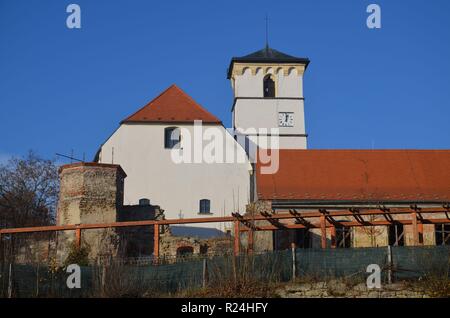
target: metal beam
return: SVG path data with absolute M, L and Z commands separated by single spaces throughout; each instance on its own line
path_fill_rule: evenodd
M 422 221 L 419 221 L 418 226 L 418 233 L 419 243 L 420 245 L 424 245 L 423 227 L 423 225 Z
M 333 224 L 331 227 L 331 248 L 336 248 L 337 244 L 336 232 L 336 228 Z
M 360 223 L 355 221 L 343 222 L 337 222 L 336 220 L 336 224 L 345 227 L 350 227 L 373 226 L 387 226 L 392 225 L 392 222 L 386 221 L 367 221 L 367 225 L 363 225 Z M 314 224 L 310 225 L 312 226 L 307 227 L 302 224 L 284 224 L 284 228 L 289 229 L 317 228 L 321 229 L 321 222 Z M 423 224 L 450 224 L 450 220 L 446 219 L 424 219 Z M 262 226 L 258 227 L 258 231 L 279 230 L 279 228 L 272 225 Z M 396 220 L 395 222 L 399 224 L 408 225 L 412 225 L 412 220 Z M 240 231 L 244 232 L 250 229 L 245 227 L 240 229 Z M 326 228 L 330 228 L 334 226 L 330 224 L 326 224 Z
M 234 220 L 234 253 L 237 257 L 240 253 L 240 223 L 237 219 L 235 222 Z
M 418 212 L 414 211 L 412 212 L 411 213 L 412 226 L 413 238 L 413 245 L 415 246 L 419 245 L 419 235 L 417 223 L 417 213 Z
M 154 243 L 153 254 L 156 261 L 159 259 L 159 249 L 160 233 L 159 224 L 156 224 L 155 222 L 153 232 L 154 230 Z
M 326 227 L 326 218 L 325 214 L 322 214 L 320 217 L 321 238 L 321 246 L 324 250 L 327 246 Z
M 75 230 L 78 228 L 83 229 L 92 229 L 109 228 L 122 227 L 143 226 L 157 224 L 165 225 L 178 224 L 214 223 L 215 222 L 232 222 L 236 220 L 236 218 L 232 216 L 228 217 L 191 218 L 187 219 L 171 219 L 155 221 L 155 220 L 120 222 L 91 224 L 69 225 L 34 227 L 19 228 L 1 229 L 0 233 L 5 234 L 20 233 L 35 232 L 56 231 Z M 260 215 L 248 217 L 242 217 L 242 220 L 268 220 L 268 218 L 275 220 L 286 219 L 292 219 L 296 217 L 290 213 L 285 213 L 281 214 L 274 214 L 269 217 Z M 352 216 L 354 213 L 347 211 L 327 211 L 327 215 L 331 217 Z M 420 213 L 442 213 L 448 210 L 442 208 L 422 208 Z M 406 208 L 404 209 L 391 209 L 389 213 L 390 215 L 401 214 L 411 214 L 411 208 Z M 304 212 L 300 214 L 304 218 L 320 218 L 322 214 L 321 212 Z M 386 213 L 379 210 L 370 210 L 366 211 L 360 211 L 358 215 L 382 215 Z M 450 221 L 450 219 L 445 220 Z
M 79 228 L 78 227 L 75 231 L 75 245 L 78 250 L 81 246 L 81 229 Z

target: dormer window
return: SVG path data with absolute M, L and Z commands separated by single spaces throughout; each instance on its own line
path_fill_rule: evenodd
M 164 138 L 164 144 L 166 149 L 180 148 L 181 136 L 180 129 L 177 127 L 167 127 L 166 129 L 165 127 Z
M 271 75 L 267 75 L 264 79 L 263 81 L 264 97 L 275 97 L 275 83 Z

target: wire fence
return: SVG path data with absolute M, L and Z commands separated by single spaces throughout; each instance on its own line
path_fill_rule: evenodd
M 450 246 L 431 246 L 429 247 L 397 247 L 322 249 L 302 249 L 266 252 L 259 254 L 234 256 L 230 255 L 204 257 L 196 256 L 176 258 L 165 262 L 158 262 L 152 257 L 126 259 L 122 258 L 110 259 L 94 265 L 81 267 L 81 288 L 69 289 L 67 284 L 68 274 L 64 268 L 59 268 L 47 263 L 35 264 L 25 264 L 2 262 L 0 270 L 0 297 L 148 297 L 166 295 L 173 295 L 181 291 L 196 289 L 209 286 L 220 288 L 226 281 L 239 281 L 276 283 L 289 281 L 295 278 L 313 277 L 318 280 L 347 277 L 362 278 L 367 277 L 366 269 L 369 264 L 376 264 L 380 266 L 384 282 L 405 279 L 417 279 L 431 274 L 448 275 L 450 260 Z

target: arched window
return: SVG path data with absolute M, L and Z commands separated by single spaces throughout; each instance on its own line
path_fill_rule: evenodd
M 275 83 L 272 78 L 271 75 L 267 75 L 264 79 L 263 81 L 264 97 L 275 97 Z
M 202 199 L 201 201 L 200 199 L 200 203 L 199 212 L 201 214 L 210 214 L 210 200 L 206 199 Z
M 179 148 L 181 139 L 180 129 L 177 127 L 167 127 L 166 129 L 165 127 L 164 142 L 165 148 L 171 149 L 174 148 Z

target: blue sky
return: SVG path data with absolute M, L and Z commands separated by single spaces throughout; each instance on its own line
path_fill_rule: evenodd
M 286 53 L 312 59 L 304 80 L 306 124 L 310 148 L 393 148 L 450 149 L 450 0 L 419 1 L 364 1 L 360 0 L 278 1 L 142 1 L 86 1 L 0 0 L 0 162 L 12 155 L 24 155 L 30 148 L 51 159 L 56 152 L 69 154 L 73 148 L 75 157 L 92 158 L 100 144 L 115 130 L 121 120 L 138 109 L 174 82 L 230 127 L 232 94 L 226 71 L 231 57 L 244 55 L 263 48 L 265 39 L 265 13 L 269 15 L 270 23 L 269 38 L 270 46 Z M 370 31 L 366 26 L 366 6 L 371 3 L 380 4 L 382 11 L 382 29 Z M 80 4 L 82 12 L 82 29 L 72 31 L 66 27 L 66 6 L 71 3 Z

